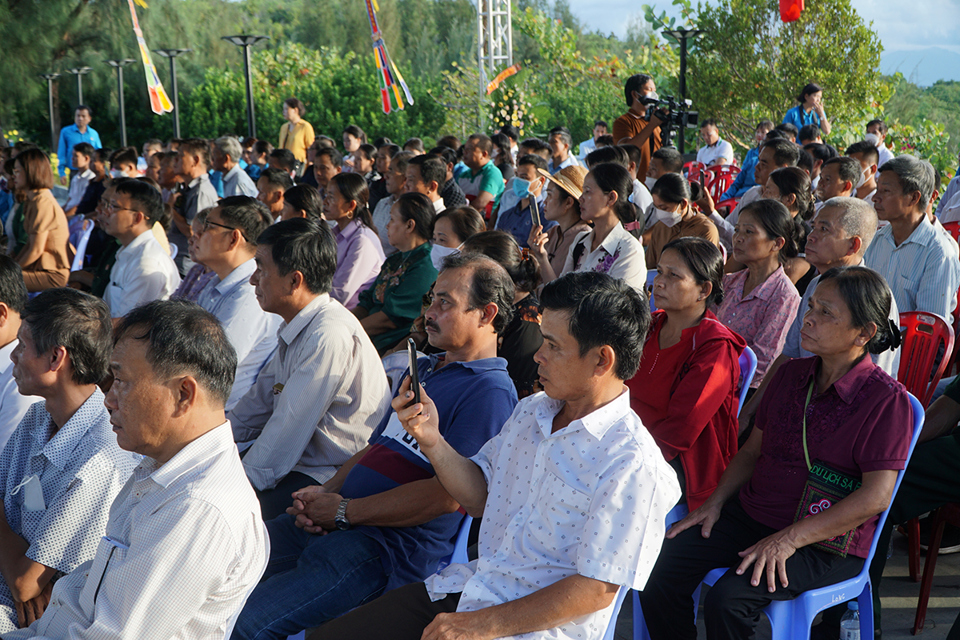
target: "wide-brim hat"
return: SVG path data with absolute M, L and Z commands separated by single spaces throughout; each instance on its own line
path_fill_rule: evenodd
M 590 172 L 584 167 L 575 165 L 571 165 L 562 169 L 557 173 L 552 175 L 547 171 L 538 168 L 538 171 L 549 180 L 553 182 L 562 189 L 575 198 L 579 199 L 582 194 L 582 190 L 585 177 Z

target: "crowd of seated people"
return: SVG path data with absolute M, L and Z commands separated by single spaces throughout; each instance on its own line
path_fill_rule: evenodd
M 6 638 L 89 636 L 281 639 L 306 631 L 308 638 L 528 637 L 599 640 L 614 620 L 618 595 L 635 588 L 653 638 L 696 637 L 689 599 L 707 571 L 731 566 L 705 600 L 709 638 L 749 638 L 765 605 L 859 573 L 867 556 L 877 516 L 890 503 L 896 474 L 905 467 L 914 418 L 899 373 L 899 312 L 922 311 L 950 321 L 960 285 L 960 248 L 937 216 L 956 200 L 957 178 L 945 189 L 927 160 L 889 152 L 884 122 L 871 120 L 861 140 L 838 151 L 817 85 L 806 86 L 780 126 L 763 119 L 720 202 L 686 164 L 735 165 L 738 154 L 715 119 L 701 121 L 699 151 L 686 157 L 662 143 L 659 117 L 646 111 L 654 80 L 641 73 L 624 84 L 625 113 L 576 149 L 566 122 L 524 139 L 515 127 L 395 143 L 351 125 L 329 137 L 295 96 L 285 100 L 280 140 L 186 138 L 106 151 L 83 105 L 64 135 L 59 168 L 36 145 L 21 143 L 0 157 L 0 215 L 6 240 L 0 262 L 0 359 L 0 456 L 5 492 L 0 529 L 0 635 Z M 960 498 L 955 482 L 960 386 L 954 381 L 932 407 L 919 464 L 910 463 L 891 513 L 891 525 Z M 796 519 L 811 465 L 828 466 L 862 484 L 821 514 Z M 448 564 L 466 515 L 474 517 L 472 564 Z M 758 362 L 747 389 L 740 361 L 749 346 Z M 874 585 L 883 571 L 882 550 L 873 558 Z M 687 515 L 668 528 L 674 506 Z

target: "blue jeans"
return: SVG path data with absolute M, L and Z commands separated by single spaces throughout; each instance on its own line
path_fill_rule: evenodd
M 318 626 L 378 597 L 388 583 L 381 560 L 381 547 L 376 541 L 357 531 L 335 531 L 322 536 L 307 533 L 296 527 L 292 516 L 283 515 L 267 523 L 271 547 L 270 559 L 262 582 L 254 589 L 238 619 L 232 636 L 232 640 L 282 640 L 307 628 Z

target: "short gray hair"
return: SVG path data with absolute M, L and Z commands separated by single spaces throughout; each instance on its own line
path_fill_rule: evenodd
M 214 145 L 223 153 L 229 156 L 235 162 L 240 160 L 242 156 L 242 147 L 237 138 L 230 136 L 224 136 L 214 140 Z
M 839 211 L 838 225 L 848 237 L 861 237 L 862 244 L 860 253 L 865 252 L 875 236 L 878 223 L 878 217 L 873 207 L 865 201 L 858 198 L 838 196 L 828 199 L 821 210 L 828 207 L 834 208 Z
M 912 155 L 904 154 L 889 160 L 880 167 L 879 172 L 893 171 L 897 176 L 904 195 L 909 195 L 916 191 L 920 192 L 920 199 L 918 204 L 920 211 L 925 211 L 930 200 L 934 188 L 932 172 L 928 170 L 922 161 Z

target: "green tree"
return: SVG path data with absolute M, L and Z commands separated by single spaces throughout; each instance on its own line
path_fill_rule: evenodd
M 881 110 L 891 91 L 878 70 L 881 45 L 876 33 L 865 25 L 848 0 L 822 0 L 807 8 L 796 22 L 784 23 L 780 20 L 777 0 L 719 0 L 715 3 L 698 3 L 695 10 L 688 0 L 673 0 L 681 9 L 684 21 L 706 32 L 690 46 L 687 77 L 688 93 L 703 116 L 714 117 L 724 124 L 727 138 L 749 143 L 755 123 L 764 117 L 780 121 L 787 110 L 796 104 L 795 97 L 804 85 L 812 81 L 824 87 L 824 104 L 832 123 L 857 122 Z M 647 18 L 657 28 L 664 26 L 665 14 L 656 16 L 650 7 L 644 6 Z

